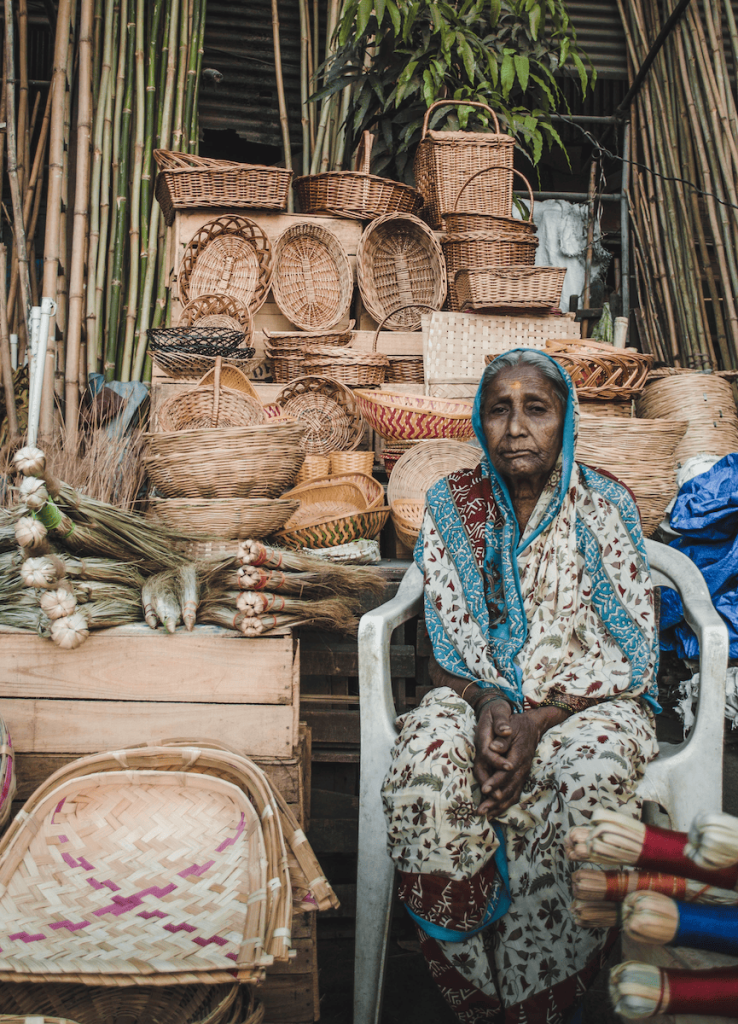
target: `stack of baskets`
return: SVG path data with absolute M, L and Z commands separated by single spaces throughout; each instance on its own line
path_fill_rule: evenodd
M 499 313 L 518 311 L 539 311 L 544 313 L 559 305 L 566 268 L 534 266 L 538 241 L 532 217 L 534 201 L 530 185 L 524 177 L 510 167 L 489 166 L 472 174 L 462 186 L 451 207 L 444 212 L 446 233 L 441 239 L 449 281 L 449 303 L 450 309 Z M 516 175 L 523 180 L 529 194 L 529 220 L 521 220 L 512 216 L 513 198 L 513 180 Z M 468 187 L 483 178 L 487 187 L 473 200 L 467 193 Z M 458 209 L 463 196 L 463 209 Z
M 675 373 L 648 382 L 637 404 L 637 415 L 661 419 L 665 422 L 672 420 L 688 420 L 688 428 L 676 449 L 677 464 L 681 466 L 690 457 L 704 454 L 722 456 L 738 451 L 738 416 L 730 382 L 716 374 L 696 372 Z
M 550 355 L 567 370 L 575 386 L 583 414 L 631 417 L 633 413 L 633 400 L 641 396 L 653 360 L 652 356 L 642 354 L 633 349 L 618 349 L 609 344 L 587 339 L 570 338 L 547 339 L 546 348 Z
M 307 372 L 304 366 L 306 347 L 310 345 L 319 345 L 337 351 L 349 345 L 353 336 L 355 321 L 351 320 L 346 329 L 329 330 L 309 332 L 276 332 L 264 331 L 265 348 L 275 383 L 286 384 Z
M 247 306 L 234 296 L 213 293 L 201 295 L 186 305 L 181 314 L 177 328 L 149 329 L 148 336 L 152 357 L 164 373 L 173 378 L 190 378 L 199 376 L 214 368 L 216 357 L 220 356 L 224 363 L 238 368 L 245 373 L 253 366 L 255 350 L 250 344 L 253 336 L 253 319 Z

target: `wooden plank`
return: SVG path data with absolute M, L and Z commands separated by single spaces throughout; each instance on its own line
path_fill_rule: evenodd
M 0 694 L 5 697 L 32 697 L 90 699 L 125 701 L 170 701 L 200 703 L 275 704 L 295 704 L 293 662 L 296 658 L 299 673 L 299 657 L 293 654 L 293 640 L 289 638 L 260 638 L 249 643 L 248 638 L 202 637 L 185 632 L 174 637 L 149 630 L 149 635 L 123 636 L 93 634 L 83 646 L 72 652 L 63 652 L 38 636 L 14 634 L 0 637 Z
M 219 742 L 244 755 L 292 756 L 297 739 L 293 731 L 293 708 L 288 705 L 251 705 L 68 700 L 47 700 L 0 698 L 0 712 L 10 731 L 16 752 L 57 753 L 61 741 L 71 752 L 86 753 L 156 742 L 162 738 L 197 737 L 202 741 L 211 740 Z
M 360 743 L 360 730 L 359 711 L 344 710 L 336 711 L 315 710 L 304 706 L 301 717 L 312 728 L 312 739 L 313 745 L 321 744 L 337 746 L 346 746 Z

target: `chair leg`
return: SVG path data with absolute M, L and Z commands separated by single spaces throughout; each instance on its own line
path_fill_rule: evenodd
M 391 920 L 394 882 L 394 865 L 387 851 L 385 820 L 377 789 L 372 799 L 362 800 L 359 823 L 359 847 L 357 881 L 356 936 L 354 979 L 354 1024 L 379 1024 L 382 1007 L 387 947 Z

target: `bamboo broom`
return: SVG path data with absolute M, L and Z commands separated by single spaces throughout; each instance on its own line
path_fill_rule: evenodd
M 325 576 L 318 572 L 287 572 L 250 566 L 241 566 L 237 573 L 227 578 L 225 586 L 250 591 L 269 591 L 303 598 L 331 596 L 341 593 L 354 593 L 358 590 L 369 589 L 378 596 L 383 592 L 385 585 L 378 573 L 367 572 L 366 587 L 363 581 L 365 571 L 358 567 L 362 582 L 351 587 L 348 579 L 342 580 L 330 579 L 326 582 Z
M 675 875 L 643 870 L 619 871 L 607 871 L 582 869 L 572 874 L 572 891 L 575 899 L 590 902 L 604 901 L 609 902 L 622 902 L 629 893 L 640 891 L 654 891 L 681 901 L 736 906 L 738 902 L 738 895 L 735 891 L 721 889 Z
M 368 589 L 375 593 L 382 593 L 385 584 L 381 574 L 376 570 L 367 567 L 345 566 L 328 562 L 318 556 L 266 546 L 261 541 L 247 539 L 240 542 L 237 557 L 239 563 L 246 566 L 314 572 L 325 582 L 326 587 L 332 587 L 335 593 L 352 593 L 359 589 Z
M 65 425 L 68 444 L 73 444 L 77 440 L 81 375 L 84 387 L 84 373 L 80 373 L 80 357 L 85 281 L 85 263 L 90 177 L 90 147 L 92 124 L 92 25 L 94 9 L 94 0 L 82 0 L 78 46 L 78 82 L 77 153 L 72 254 L 69 287 L 69 312 L 66 347 L 65 390 Z
M 702 812 L 695 817 L 689 829 L 689 842 L 683 853 L 700 867 L 710 870 L 720 870 L 734 867 L 738 862 L 738 819 L 728 814 Z
M 46 222 L 44 248 L 44 270 L 42 290 L 44 296 L 56 302 L 57 294 L 57 278 L 59 266 L 59 235 L 64 164 L 64 139 L 63 128 L 69 39 L 71 32 L 71 0 L 59 0 L 57 11 L 52 84 L 52 102 L 49 153 L 49 177 L 46 200 Z M 56 365 L 56 347 L 53 317 L 50 325 L 46 361 L 44 372 L 39 430 L 40 436 L 51 437 L 54 425 L 54 381 Z
M 733 1017 L 738 1000 L 738 969 L 734 967 L 700 970 L 662 969 L 650 964 L 627 961 L 611 969 L 609 988 L 610 996 L 616 1012 L 627 1019 L 644 1019 L 663 1014 L 682 1014 L 715 1015 Z
M 589 901 L 575 898 L 569 908 L 575 922 L 579 927 L 595 929 L 611 928 L 619 926 L 621 915 L 621 907 L 619 903 L 599 901 Z
M 673 941 L 679 929 L 679 913 L 678 904 L 668 896 L 655 892 L 636 892 L 627 896 L 622 905 L 622 921 L 624 933 L 635 941 L 651 945 L 663 945 Z M 728 908 L 719 908 L 720 912 L 728 911 Z

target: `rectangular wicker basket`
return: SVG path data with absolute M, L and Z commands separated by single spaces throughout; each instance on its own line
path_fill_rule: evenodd
M 462 310 L 475 310 L 530 309 L 546 311 L 559 305 L 566 269 L 561 267 L 522 266 L 506 266 L 508 267 L 468 269 L 460 270 L 456 275 L 455 284 L 458 301 Z
M 167 226 L 173 223 L 176 209 L 210 207 L 286 210 L 293 172 L 284 168 L 240 163 L 156 150 L 154 154 L 158 168 L 154 194 L 161 207 Z

